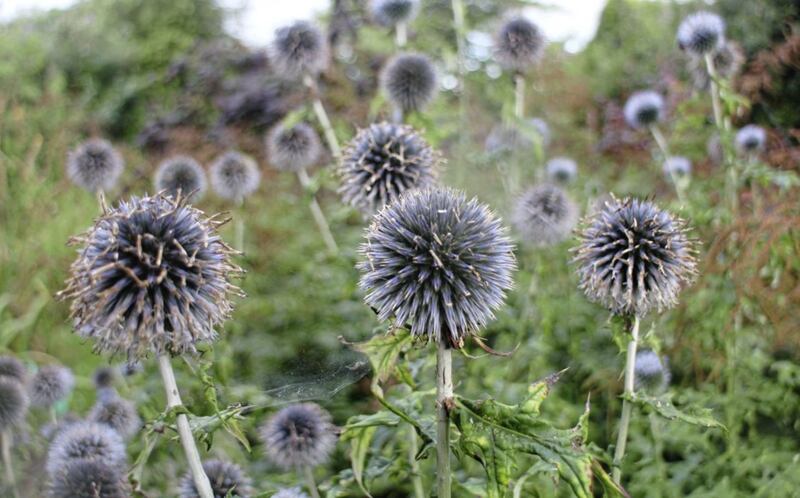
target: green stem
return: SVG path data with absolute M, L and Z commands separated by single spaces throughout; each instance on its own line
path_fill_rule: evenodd
M 717 77 L 712 54 L 708 52 L 705 56 L 705 61 L 709 77 L 709 89 L 711 94 L 713 111 L 715 123 L 718 129 L 722 129 L 724 127 L 721 102 L 720 99 L 719 89 L 717 81 Z
M 395 27 L 395 32 L 396 36 L 395 39 L 397 48 L 401 49 L 405 47 L 407 43 L 407 26 L 405 22 L 398 22 Z
M 648 127 L 663 157 L 663 161 L 666 162 L 671 157 L 669 150 L 668 143 L 657 125 L 653 124 Z M 685 204 L 685 200 L 683 179 L 678 177 L 672 170 L 668 171 L 672 183 L 676 191 L 676 194 L 681 205 Z
M 0 436 L 0 444 L 2 447 L 2 460 L 5 471 L 6 481 L 12 491 L 14 498 L 19 498 L 19 496 L 12 464 L 11 452 L 13 436 L 10 430 L 5 430 Z
M 638 345 L 639 331 L 640 320 L 638 316 L 634 318 L 631 330 L 631 338 L 628 344 L 627 349 L 626 362 L 624 380 L 624 395 L 621 419 L 615 450 L 613 462 L 613 479 L 618 485 L 621 480 L 621 466 L 625 453 L 628 432 L 632 410 L 632 402 L 628 399 L 633 395 L 634 389 L 634 375 L 637 345 Z
M 319 492 L 317 486 L 313 473 L 313 469 L 309 466 L 305 466 L 303 469 L 308 488 L 311 494 L 312 498 L 320 498 Z
M 341 148 L 334 132 L 333 127 L 327 112 L 320 99 L 318 86 L 315 80 L 309 75 L 305 75 L 303 79 L 304 84 L 311 90 L 312 96 L 312 106 L 318 121 L 323 129 L 324 136 L 332 154 L 337 161 L 341 156 Z
M 414 494 L 415 498 L 424 498 L 426 497 L 419 467 L 416 457 L 418 451 L 417 436 L 414 426 L 410 425 L 408 427 L 408 433 L 409 447 L 408 456 L 411 469 L 411 476 L 414 489 Z
M 436 404 L 437 412 L 437 482 L 438 498 L 451 498 L 451 476 L 450 453 L 450 427 L 449 412 L 453 399 L 452 366 L 452 351 L 444 340 L 438 341 L 437 358 L 437 400 Z
M 312 194 L 310 205 L 311 211 L 323 239 L 329 251 L 334 255 L 338 254 L 339 250 L 323 212 L 316 198 L 316 194 Z M 296 173 L 299 180 L 304 189 L 311 190 L 311 180 L 304 168 Z
M 515 74 L 515 104 L 514 109 L 515 113 L 515 117 L 520 120 L 524 117 L 525 84 L 525 79 L 524 75 L 520 74 Z

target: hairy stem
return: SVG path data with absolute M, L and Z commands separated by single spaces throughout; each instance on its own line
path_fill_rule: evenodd
M 524 75 L 520 74 L 515 74 L 515 105 L 514 109 L 516 118 L 521 119 L 524 117 L 525 84 L 525 79 Z
M 338 246 L 333 236 L 328 223 L 318 202 L 315 194 L 313 194 L 310 204 L 311 211 L 322 237 L 329 251 L 334 255 L 338 254 L 339 250 Z M 311 190 L 311 181 L 305 169 L 303 169 L 297 172 L 298 178 L 304 189 Z
M 632 402 L 628 399 L 633 395 L 634 387 L 634 375 L 637 345 L 638 345 L 639 331 L 640 320 L 638 316 L 634 318 L 631 330 L 631 338 L 628 344 L 627 349 L 626 362 L 624 380 L 624 395 L 622 411 L 613 462 L 613 480 L 619 485 L 621 478 L 621 466 L 625 451 L 632 409 Z
M 199 453 L 192 434 L 186 414 L 182 413 L 177 415 L 176 422 L 181 442 L 198 494 L 200 498 L 215 498 L 211 487 L 210 482 L 203 468 Z M 158 355 L 158 362 L 159 368 L 165 388 L 167 400 L 167 410 L 182 406 L 182 401 L 177 386 L 173 369 L 168 355 Z
M 311 90 L 313 99 L 312 103 L 315 114 L 320 125 L 323 129 L 324 135 L 327 143 L 333 156 L 337 161 L 341 156 L 341 148 L 335 134 L 327 112 L 320 99 L 318 86 L 315 80 L 309 75 L 305 75 L 303 79 L 304 84 Z
M 419 465 L 416 459 L 416 455 L 418 451 L 417 435 L 414 426 L 410 425 L 408 427 L 409 449 L 408 453 L 410 468 L 411 466 L 411 476 L 414 489 L 414 498 L 424 498 L 426 497 L 421 477 Z
M 5 469 L 5 476 L 7 484 L 11 488 L 14 498 L 19 498 L 19 495 L 16 484 L 15 475 L 13 469 L 11 455 L 11 451 L 13 440 L 13 433 L 9 430 L 4 430 L 0 436 L 0 445 L 2 445 L 2 462 Z
M 312 498 L 320 498 L 319 492 L 317 486 L 313 473 L 313 469 L 309 466 L 305 466 L 303 469 L 304 474 L 307 485 L 311 494 Z
M 444 340 L 438 341 L 437 358 L 437 399 L 436 403 L 437 413 L 437 482 L 438 498 L 451 498 L 451 470 L 449 449 L 450 445 L 450 427 L 449 412 L 453 396 L 452 367 L 452 351 Z

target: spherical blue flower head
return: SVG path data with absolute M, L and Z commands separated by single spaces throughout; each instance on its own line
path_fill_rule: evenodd
M 117 431 L 124 439 L 128 439 L 134 435 L 140 430 L 142 423 L 135 406 L 132 402 L 117 396 L 108 396 L 96 403 L 87 416 L 88 421 L 106 425 Z
M 74 377 L 71 370 L 65 367 L 56 365 L 45 365 L 38 369 L 31 382 L 30 389 L 30 397 L 32 405 L 40 407 L 48 408 L 59 401 L 67 397 L 71 392 L 74 386 Z
M 28 370 L 22 362 L 13 356 L 0 356 L 0 377 L 9 377 L 23 383 L 27 381 L 28 375 Z
M 29 399 L 24 387 L 19 380 L 14 378 L 4 376 L 0 378 L 0 431 L 5 430 L 23 421 L 29 405 Z
M 475 199 L 467 200 L 464 194 L 448 188 L 435 187 L 408 192 L 382 210 L 374 217 L 359 251 L 363 258 L 357 267 L 361 272 L 360 288 L 366 292 L 365 302 L 374 309 L 381 321 L 392 320 L 394 326 L 408 328 L 413 335 L 460 348 L 467 336 L 475 333 L 494 317 L 494 311 L 503 304 L 506 291 L 513 286 L 512 273 L 516 265 L 512 245 L 500 220 L 486 206 Z
M 360 130 L 344 149 L 338 173 L 341 179 L 340 193 L 344 202 L 358 209 L 366 215 L 371 215 L 409 190 L 428 187 L 436 182 L 440 157 L 411 126 L 383 122 L 371 125 L 367 128 Z
M 318 134 L 312 127 L 305 123 L 299 123 L 289 127 L 279 125 L 272 129 L 266 138 L 266 149 L 271 164 L 278 170 L 296 172 L 306 169 L 316 163 L 321 156 L 322 148 Z
M 568 157 L 554 157 L 547 162 L 546 167 L 546 172 L 549 179 L 554 182 L 567 183 L 574 181 L 577 176 L 577 163 L 572 159 Z
M 658 122 L 663 118 L 664 106 L 664 101 L 661 95 L 651 90 L 634 92 L 628 99 L 624 107 L 624 114 L 626 121 L 631 127 L 639 129 L 646 128 Z
M 241 293 L 229 280 L 241 274 L 241 269 L 230 261 L 234 251 L 221 240 L 217 230 L 224 221 L 208 218 L 200 211 L 171 197 L 159 195 L 151 197 L 134 197 L 105 212 L 85 234 L 73 239 L 73 243 L 80 244 L 79 256 L 71 267 L 71 277 L 67 282 L 67 288 L 59 293 L 60 299 L 72 299 L 71 314 L 76 332 L 83 337 L 94 339 L 96 352 L 125 353 L 130 361 L 141 359 L 149 353 L 178 355 L 195 352 L 197 343 L 214 341 L 217 337 L 215 329 L 229 317 L 232 310 L 231 297 Z
M 387 64 L 381 76 L 382 87 L 391 103 L 406 113 L 423 109 L 426 105 L 432 101 L 438 90 L 438 78 L 436 70 L 430 59 L 425 55 L 414 53 L 402 53 L 392 58 Z
M 276 493 L 272 495 L 272 498 L 309 498 L 307 494 L 306 494 L 299 488 L 285 488 L 280 490 Z
M 383 26 L 393 26 L 400 23 L 408 23 L 417 15 L 419 4 L 419 0 L 372 0 L 370 3 L 370 9 L 373 17 L 377 23 Z
M 674 177 L 679 178 L 685 177 L 691 174 L 692 167 L 691 162 L 688 158 L 681 156 L 672 156 L 667 158 L 663 165 L 663 171 L 667 179 L 670 180 Z
M 701 56 L 716 51 L 724 41 L 725 24 L 721 17 L 711 12 L 701 11 L 688 16 L 683 20 L 679 26 L 677 34 L 678 45 L 682 49 L 692 54 Z
M 634 374 L 635 389 L 648 391 L 652 394 L 657 394 L 667 390 L 671 377 L 666 357 L 662 360 L 654 351 L 648 350 L 642 350 L 637 353 Z
M 51 477 L 50 498 L 130 498 L 132 491 L 123 470 L 102 460 L 94 459 L 74 459 L 62 463 Z
M 107 425 L 88 422 L 77 422 L 62 429 L 52 443 L 49 449 L 46 465 L 46 470 L 51 477 L 56 476 L 65 464 L 74 460 L 90 460 L 104 463 L 114 468 L 122 470 L 126 464 L 127 459 L 125 445 L 120 435 Z
M 288 406 L 277 413 L 260 429 L 261 438 L 265 444 L 267 457 L 275 464 L 285 469 L 317 466 L 326 462 L 334 448 L 337 440 L 337 429 L 331 422 L 330 414 L 317 404 L 313 403 L 303 403 Z
M 569 237 L 578 220 L 578 207 L 561 188 L 550 184 L 541 184 L 528 189 L 518 199 L 512 217 L 513 224 L 523 240 L 535 246 L 548 246 L 561 242 Z
M 200 201 L 204 196 L 207 188 L 206 175 L 201 165 L 191 157 L 185 156 L 175 156 L 164 161 L 158 166 L 154 180 L 154 186 L 157 192 L 162 192 L 175 198 L 187 198 L 194 202 Z
M 276 30 L 271 52 L 277 74 L 293 79 L 297 79 L 307 75 L 315 77 L 327 67 L 329 54 L 328 44 L 322 32 L 310 22 L 299 21 L 287 26 L 282 27 Z
M 498 62 L 507 69 L 520 72 L 526 71 L 539 62 L 544 51 L 546 40 L 540 28 L 534 23 L 523 17 L 514 17 L 504 23 L 496 35 L 495 44 L 495 55 Z
M 258 187 L 260 180 L 260 173 L 257 163 L 250 157 L 235 151 L 228 151 L 218 158 L 210 167 L 210 178 L 213 189 L 221 198 L 237 202 L 241 202 L 246 197 L 253 193 Z
M 253 492 L 250 479 L 239 466 L 233 463 L 215 459 L 203 462 L 203 468 L 210 481 L 214 498 L 250 498 Z M 183 477 L 180 484 L 180 498 L 201 498 L 196 488 L 192 472 L 187 472 Z
M 767 137 L 766 132 L 762 127 L 755 125 L 746 125 L 738 131 L 735 137 L 735 145 L 738 152 L 743 155 L 748 155 L 757 154 L 761 152 L 765 149 Z
M 628 198 L 621 200 L 613 199 L 600 210 L 590 215 L 579 235 L 581 241 L 575 259 L 581 287 L 590 300 L 601 304 L 617 315 L 636 316 L 642 317 L 652 310 L 661 311 L 676 306 L 678 293 L 694 280 L 696 274 L 695 243 L 687 237 L 685 223 L 681 219 L 661 210 L 651 202 Z
M 69 179 L 76 185 L 90 192 L 105 191 L 112 189 L 115 185 L 124 167 L 124 159 L 108 141 L 100 139 L 89 139 L 68 153 L 66 168 Z

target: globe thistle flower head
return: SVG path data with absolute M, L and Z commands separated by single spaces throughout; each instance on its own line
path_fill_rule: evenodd
M 341 184 L 339 191 L 345 203 L 352 205 L 366 215 L 370 215 L 397 198 L 406 191 L 426 187 L 435 183 L 437 176 L 436 170 L 441 158 L 411 126 L 383 122 L 371 125 L 359 131 L 344 150 L 339 169 Z
M 624 115 L 627 123 L 632 127 L 638 129 L 646 128 L 658 122 L 663 118 L 664 106 L 664 101 L 661 95 L 654 91 L 648 90 L 633 93 L 628 99 L 624 107 Z
M 14 379 L 21 383 L 26 382 L 28 375 L 27 367 L 18 359 L 12 356 L 0 356 L 0 378 L 7 377 Z
M 544 51 L 546 41 L 542 31 L 536 24 L 523 17 L 513 17 L 504 23 L 496 35 L 495 44 L 495 55 L 498 62 L 507 69 L 523 73 L 539 62 Z
M 74 386 L 74 377 L 70 369 L 59 365 L 44 365 L 36 373 L 33 378 L 30 385 L 30 397 L 32 405 L 40 407 L 48 408 L 59 401 L 67 397 L 71 392 Z
M 301 78 L 306 75 L 316 76 L 328 66 L 329 50 L 327 42 L 322 32 L 310 22 L 299 21 L 290 25 L 282 27 L 276 30 L 271 52 L 272 57 L 277 73 L 293 79 Z
M 130 498 L 132 491 L 124 473 L 118 467 L 98 459 L 74 459 L 62 463 L 52 476 L 52 481 L 50 487 L 50 498 Z
M 286 488 L 278 490 L 278 492 L 272 495 L 272 498 L 309 498 L 307 494 L 306 494 L 299 488 Z
M 100 389 L 113 387 L 117 374 L 114 368 L 108 367 L 100 367 L 95 370 L 92 378 L 94 383 L 95 389 Z
M 577 163 L 572 159 L 568 157 L 554 157 L 547 162 L 546 167 L 546 172 L 550 181 L 561 183 L 571 183 L 577 176 Z
M 717 76 L 726 79 L 732 78 L 738 74 L 744 62 L 745 58 L 741 49 L 735 42 L 725 41 L 714 53 L 712 59 Z M 699 90 L 704 90 L 708 89 L 711 81 L 706 64 L 705 58 L 698 56 L 694 56 L 689 59 L 688 67 L 694 87 Z
M 370 3 L 370 9 L 373 17 L 377 23 L 383 26 L 393 26 L 400 23 L 406 23 L 412 20 L 417 14 L 419 4 L 419 0 L 372 0 Z
M 705 11 L 700 11 L 686 17 L 679 26 L 677 34 L 677 38 L 679 47 L 693 55 L 702 56 L 717 50 L 724 41 L 725 24 L 721 17 L 716 14 Z
M 291 405 L 277 412 L 260 430 L 261 438 L 265 444 L 268 458 L 275 464 L 286 469 L 304 467 L 314 467 L 327 461 L 336 444 L 337 438 L 337 428 L 332 424 L 330 414 L 316 403 L 304 403 Z
M 0 431 L 5 430 L 23 421 L 29 405 L 29 399 L 24 387 L 17 379 L 11 377 L 3 376 L 0 379 Z
M 74 184 L 90 192 L 107 191 L 114 187 L 124 167 L 124 162 L 121 155 L 117 151 L 108 141 L 96 138 L 87 140 L 68 153 L 66 168 L 67 175 Z
M 240 202 L 255 191 L 258 187 L 260 180 L 260 172 L 255 161 L 250 157 L 235 151 L 228 151 L 221 156 L 210 166 L 210 181 L 215 192 L 224 199 Z
M 321 155 L 322 149 L 318 134 L 311 126 L 305 123 L 299 123 L 289 127 L 278 125 L 266 136 L 266 147 L 270 162 L 277 170 L 298 172 L 311 166 L 318 161 Z
M 233 463 L 214 459 L 203 462 L 203 468 L 210 482 L 214 498 L 250 498 L 253 492 L 250 480 L 241 468 Z M 179 498 L 200 498 L 191 472 L 187 472 L 181 480 Z
M 438 75 L 432 62 L 427 56 L 416 53 L 403 53 L 395 56 L 388 62 L 381 76 L 381 85 L 389 101 L 396 107 L 406 113 L 420 110 L 433 100 L 438 90 Z
M 575 259 L 581 287 L 590 300 L 601 304 L 617 315 L 642 317 L 652 310 L 662 311 L 677 304 L 677 296 L 682 289 L 693 281 L 696 274 L 695 242 L 687 237 L 685 222 L 648 201 L 627 198 L 622 200 L 614 199 L 589 217 L 579 234 L 580 242 Z
M 578 220 L 578 207 L 560 187 L 550 184 L 542 184 L 533 187 L 524 192 L 517 201 L 512 218 L 512 222 L 523 240 L 535 246 L 549 246 L 560 242 L 569 237 Z
M 760 153 L 765 149 L 767 137 L 766 132 L 762 127 L 755 125 L 746 125 L 737 132 L 734 140 L 736 149 L 741 155 L 754 155 Z
M 506 291 L 512 287 L 512 273 L 515 268 L 513 245 L 500 221 L 488 208 L 475 199 L 467 200 L 464 194 L 448 188 L 433 187 L 409 192 L 387 206 L 375 216 L 365 234 L 365 241 L 359 248 L 362 259 L 357 266 L 361 273 L 360 288 L 366 292 L 365 301 L 377 314 L 381 321 L 391 320 L 395 326 L 408 328 L 413 335 L 458 348 L 462 347 L 466 337 L 475 333 L 485 325 L 504 301 Z
M 241 274 L 241 269 L 230 261 L 234 251 L 221 240 L 217 230 L 225 221 L 205 217 L 202 212 L 186 204 L 186 200 L 157 195 L 152 197 L 133 197 L 106 211 L 87 232 L 71 241 L 82 246 L 71 268 L 71 276 L 59 298 L 72 300 L 71 311 L 75 330 L 80 336 L 93 339 L 97 352 L 125 353 L 129 361 L 141 359 L 149 353 L 179 355 L 196 352 L 196 343 L 214 341 L 217 337 L 215 329 L 229 317 L 232 310 L 231 296 L 242 293 L 229 280 Z
M 635 389 L 640 390 L 644 390 L 655 394 L 660 393 L 666 390 L 671 380 L 671 375 L 666 358 L 662 359 L 653 351 L 648 350 L 637 351 L 634 373 L 634 381 Z
M 191 157 L 185 156 L 175 156 L 164 161 L 158 166 L 154 180 L 154 185 L 157 192 L 163 192 L 177 199 L 182 198 L 190 198 L 192 202 L 197 202 L 202 199 L 207 188 L 206 175 L 201 165 Z
M 95 404 L 89 413 L 87 419 L 88 421 L 109 426 L 120 434 L 123 439 L 127 440 L 138 432 L 141 427 L 142 423 L 135 406 L 132 402 L 117 396 L 107 396 Z
M 46 469 L 51 477 L 56 476 L 64 465 L 71 461 L 78 460 L 89 460 L 101 462 L 120 470 L 126 465 L 126 449 L 121 436 L 113 429 L 107 425 L 90 422 L 77 422 L 62 429 L 55 438 L 50 446 L 47 458 Z
M 671 156 L 666 159 L 663 165 L 663 171 L 667 179 L 670 180 L 673 178 L 683 178 L 689 176 L 691 173 L 692 167 L 691 162 L 688 158 L 681 156 Z

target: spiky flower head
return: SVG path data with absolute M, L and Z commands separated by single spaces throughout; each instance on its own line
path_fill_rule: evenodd
M 309 498 L 307 494 L 306 494 L 299 488 L 285 488 L 280 490 L 276 493 L 272 495 L 272 498 Z
M 214 498 L 250 498 L 253 492 L 250 479 L 239 466 L 233 463 L 214 459 L 203 462 L 203 468 L 210 482 Z M 192 472 L 187 472 L 181 480 L 179 498 L 202 498 L 196 488 Z
M 23 420 L 27 411 L 29 403 L 29 399 L 24 387 L 19 380 L 11 377 L 3 376 L 0 379 L 0 432 L 19 423 Z
M 653 310 L 661 311 L 677 304 L 677 296 L 682 289 L 693 281 L 696 274 L 695 242 L 687 237 L 685 221 L 661 209 L 651 202 L 628 198 L 621 200 L 614 198 L 601 209 L 590 215 L 579 235 L 581 241 L 575 259 L 581 287 L 590 300 L 601 304 L 617 315 L 642 316 Z
M 661 95 L 654 91 L 650 90 L 634 92 L 628 99 L 624 107 L 624 114 L 626 121 L 631 127 L 639 129 L 646 128 L 658 122 L 663 118 L 664 106 L 664 101 Z
M 47 408 L 68 396 L 71 392 L 74 386 L 74 377 L 70 369 L 59 365 L 46 365 L 39 368 L 32 380 L 30 386 L 30 397 L 32 405 Z
M 405 113 L 421 110 L 432 101 L 438 90 L 438 79 L 437 72 L 432 61 L 427 56 L 417 53 L 401 53 L 390 59 L 381 75 L 381 83 L 383 90 L 391 103 Z
M 96 369 L 92 377 L 95 389 L 99 389 L 108 388 L 112 387 L 115 381 L 117 374 L 116 370 L 110 367 L 104 366 Z
M 352 205 L 369 216 L 391 202 L 408 190 L 428 187 L 435 182 L 437 177 L 436 169 L 440 162 L 440 157 L 421 136 L 411 126 L 382 122 L 360 130 L 344 149 L 339 169 L 341 184 L 339 191 L 345 203 Z
M 542 31 L 536 24 L 523 17 L 519 16 L 511 18 L 503 23 L 496 35 L 495 44 L 495 55 L 498 62 L 507 69 L 523 73 L 539 62 L 544 51 L 546 41 Z
M 69 179 L 76 185 L 90 192 L 105 191 L 112 189 L 115 185 L 124 167 L 124 161 L 116 149 L 106 140 L 94 138 L 84 142 L 68 153 L 66 168 Z
M 117 431 L 126 440 L 137 433 L 141 427 L 142 423 L 135 406 L 131 401 L 122 398 L 118 396 L 107 396 L 96 403 L 87 416 L 88 421 L 106 425 Z
M 216 231 L 224 221 L 206 217 L 201 211 L 171 197 L 157 195 L 150 197 L 134 197 L 105 212 L 87 232 L 71 241 L 82 246 L 78 257 L 71 266 L 71 277 L 58 297 L 72 300 L 71 313 L 76 331 L 81 337 L 94 339 L 97 352 L 126 353 L 129 361 L 140 359 L 149 353 L 178 355 L 195 352 L 197 343 L 214 341 L 217 337 L 215 329 L 229 317 L 232 310 L 231 295 L 241 293 L 229 280 L 241 274 L 241 269 L 231 262 L 233 250 L 223 242 Z
M 27 369 L 23 363 L 18 359 L 12 356 L 0 356 L 0 377 L 9 377 L 23 383 L 27 381 L 28 373 Z
M 158 166 L 154 180 L 154 186 L 157 192 L 164 192 L 168 195 L 176 198 L 190 198 L 192 202 L 197 202 L 202 199 L 207 188 L 206 174 L 201 165 L 194 159 L 188 156 L 179 155 L 165 160 Z
M 120 469 L 126 465 L 126 450 L 121 435 L 107 425 L 90 422 L 77 422 L 62 429 L 50 445 L 46 465 L 46 470 L 50 476 L 56 476 L 61 468 L 70 461 L 77 460 L 91 460 L 105 463 L 115 468 Z
M 279 125 L 272 129 L 266 138 L 266 149 L 271 164 L 279 170 L 295 172 L 306 169 L 318 161 L 322 150 L 318 134 L 311 126 L 305 123 L 298 123 L 290 127 Z
M 735 145 L 738 152 L 743 155 L 752 155 L 760 153 L 765 149 L 767 137 L 766 132 L 762 127 L 750 124 L 743 127 L 736 133 L 735 140 Z
M 558 156 L 549 160 L 546 165 L 546 172 L 549 179 L 554 182 L 565 183 L 570 183 L 577 177 L 577 163 L 572 159 L 568 157 L 562 157 Z
M 712 60 L 716 74 L 723 79 L 729 79 L 738 74 L 744 62 L 745 58 L 741 49 L 736 43 L 729 41 L 725 41 L 714 53 Z M 689 57 L 688 67 L 692 80 L 693 85 L 699 90 L 705 90 L 709 88 L 710 82 L 710 78 L 704 57 L 696 56 Z
M 513 224 L 523 240 L 535 246 L 549 246 L 560 242 L 568 238 L 577 223 L 579 214 L 577 205 L 573 202 L 564 190 L 557 186 L 550 184 L 543 184 L 528 188 L 518 199 L 512 217 Z
M 258 187 L 260 180 L 260 173 L 257 163 L 250 157 L 235 151 L 228 151 L 218 158 L 210 167 L 210 178 L 212 187 L 217 194 L 224 199 L 240 202 L 255 191 Z
M 691 162 L 688 158 L 681 156 L 671 156 L 666 159 L 663 165 L 663 171 L 667 179 L 688 177 L 691 173 L 692 167 Z
M 444 187 L 433 187 L 408 192 L 382 210 L 374 217 L 359 251 L 363 258 L 356 267 L 361 271 L 360 288 L 366 292 L 365 302 L 375 311 L 381 321 L 392 320 L 395 327 L 408 327 L 413 335 L 460 348 L 467 336 L 474 334 L 493 318 L 493 312 L 503 304 L 506 291 L 512 287 L 512 272 L 515 268 L 513 245 L 500 221 L 487 206 L 474 199 L 468 200 L 463 193 Z
M 371 0 L 370 5 L 370 9 L 373 17 L 377 23 L 383 26 L 393 26 L 400 23 L 406 23 L 412 20 L 417 14 L 419 4 L 419 0 Z
M 634 374 L 634 381 L 635 389 L 640 390 L 644 390 L 656 394 L 666 390 L 671 380 L 671 375 L 666 358 L 662 359 L 653 350 L 640 350 L 636 355 Z
M 60 465 L 53 475 L 50 487 L 50 498 L 130 498 L 132 491 L 124 473 L 116 466 L 99 459 L 75 459 L 67 461 Z
M 265 444 L 267 457 L 275 464 L 284 469 L 317 466 L 327 461 L 336 444 L 338 429 L 332 424 L 330 414 L 316 403 L 302 403 L 288 406 L 275 414 L 260 428 L 260 437 Z
M 314 77 L 324 70 L 328 65 L 329 51 L 328 44 L 321 30 L 311 23 L 306 21 L 298 21 L 290 25 L 282 27 L 276 30 L 271 52 L 274 64 L 278 74 L 294 79 L 300 78 L 307 75 Z
M 678 44 L 680 48 L 694 55 L 703 56 L 716 50 L 724 41 L 725 24 L 721 17 L 716 14 L 705 11 L 700 11 L 687 16 L 680 24 L 678 29 L 677 36 Z

